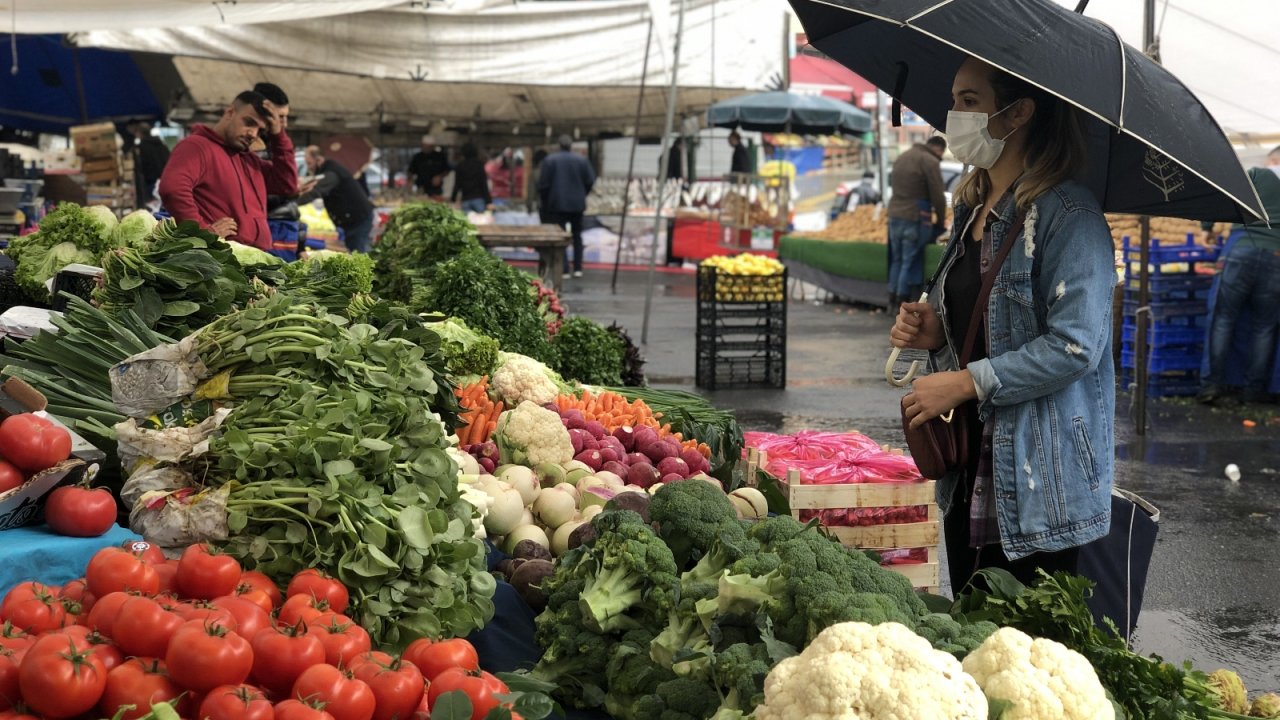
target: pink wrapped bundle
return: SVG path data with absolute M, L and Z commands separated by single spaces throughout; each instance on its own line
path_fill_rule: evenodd
M 771 433 L 753 432 L 744 433 L 745 446 L 767 453 L 769 459 L 797 460 L 834 459 L 838 457 L 857 457 L 869 453 L 882 453 L 881 447 L 874 441 L 859 433 L 838 433 L 804 430 L 791 435 L 780 435 Z

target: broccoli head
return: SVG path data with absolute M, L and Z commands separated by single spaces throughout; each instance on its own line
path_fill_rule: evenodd
M 696 679 L 681 677 L 658 684 L 656 694 L 664 709 L 661 714 L 650 716 L 656 720 L 703 720 L 717 713 L 721 700 L 719 694 L 713 687 Z
M 736 511 L 723 491 L 709 483 L 700 481 L 683 481 L 664 485 L 653 497 L 649 508 L 650 518 L 658 524 L 660 536 L 670 547 L 680 570 L 688 570 L 708 551 L 726 528 L 725 524 L 733 524 L 740 528 Z
M 745 529 L 737 522 L 723 522 L 714 528 L 715 537 L 696 564 L 682 575 L 682 579 L 703 580 L 715 580 L 732 564 L 742 561 L 761 557 L 759 543 L 748 537 Z
M 932 613 L 918 619 L 915 628 L 916 633 L 928 640 L 937 649 L 954 655 L 961 660 L 985 641 L 987 637 L 998 629 L 996 625 L 987 621 L 980 621 L 962 624 L 951 616 L 943 613 Z
M 766 646 L 761 643 L 752 644 L 738 643 L 730 646 L 713 656 L 712 660 L 714 681 L 724 697 L 720 709 L 735 710 L 749 713 L 763 701 L 763 683 L 772 666 Z
M 662 709 L 657 703 L 657 686 L 661 683 L 677 678 L 672 670 L 653 661 L 648 654 L 652 636 L 647 630 L 636 630 L 626 634 L 622 641 L 613 647 L 605 672 L 608 689 L 605 705 L 607 712 L 618 720 L 646 720 L 661 713 Z
M 708 601 L 713 603 L 718 589 L 714 582 L 687 580 L 681 583 L 679 600 L 668 613 L 666 625 L 650 644 L 650 656 L 653 661 L 669 668 L 675 667 L 679 662 L 681 674 L 688 674 L 691 670 L 699 669 L 698 658 L 678 659 L 682 654 L 711 652 L 711 639 L 703 619 L 699 614 L 700 605 Z
M 623 631 L 639 626 L 651 626 L 662 622 L 673 605 L 678 580 L 674 561 L 668 548 L 641 519 L 639 515 L 630 511 L 612 511 L 598 516 L 592 522 L 599 535 L 585 554 L 594 567 L 587 578 L 579 602 L 583 620 L 591 630 L 602 633 Z

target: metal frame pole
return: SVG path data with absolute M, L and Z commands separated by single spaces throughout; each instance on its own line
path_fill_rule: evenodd
M 1147 421 L 1147 387 L 1149 374 L 1148 361 L 1148 335 L 1150 324 L 1150 267 L 1150 216 L 1143 215 L 1140 220 L 1141 233 L 1138 309 L 1136 313 L 1135 364 L 1134 414 L 1135 430 L 1138 436 L 1145 436 Z M 1143 39 L 1143 52 L 1151 52 L 1155 40 L 1155 0 L 1144 0 Z
M 660 162 L 658 192 L 654 223 L 653 242 L 651 248 L 642 327 L 641 344 L 647 344 L 655 272 L 658 238 L 663 218 L 662 211 L 665 198 L 666 181 L 669 159 L 669 149 L 668 145 L 673 128 L 678 86 L 678 72 L 685 15 L 686 0 L 679 0 L 678 19 L 674 45 L 670 84 L 663 137 L 661 143 L 662 152 Z
M 647 32 L 644 58 L 642 68 L 642 74 L 637 105 L 635 126 L 632 138 L 626 183 L 624 187 L 622 214 L 619 231 L 618 246 L 612 273 L 611 290 L 616 295 L 622 246 L 625 241 L 625 233 L 629 210 L 629 190 L 633 177 L 636 153 L 641 124 L 645 93 L 647 88 L 647 77 L 654 21 L 650 14 Z

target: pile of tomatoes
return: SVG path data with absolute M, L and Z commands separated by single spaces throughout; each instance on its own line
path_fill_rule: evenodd
M 466 640 L 416 640 L 399 657 L 371 649 L 369 634 L 347 616 L 348 590 L 338 581 L 312 569 L 297 573 L 283 593 L 265 574 L 243 570 L 234 559 L 197 544 L 186 549 L 179 560 L 167 560 L 158 549 L 142 541 L 103 549 L 90 560 L 85 577 L 59 588 L 28 581 L 10 590 L 0 606 L 0 719 L 141 718 L 162 702 L 170 704 L 181 718 L 211 720 L 426 720 L 438 696 L 458 690 L 466 695 L 478 720 L 497 707 L 508 688 L 496 677 L 480 670 L 476 651 Z
M 0 494 L 19 487 L 34 475 L 66 460 L 71 456 L 72 442 L 69 431 L 45 417 L 25 413 L 7 417 L 0 424 Z M 104 534 L 116 521 L 118 509 L 114 497 L 105 489 L 91 489 L 81 486 L 69 486 L 55 489 L 45 503 L 45 516 L 50 528 L 59 534 L 80 537 L 95 537 Z

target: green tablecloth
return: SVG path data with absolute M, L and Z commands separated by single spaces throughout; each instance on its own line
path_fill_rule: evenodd
M 836 275 L 870 281 L 887 281 L 887 245 L 874 243 L 816 240 L 791 236 L 783 236 L 779 245 L 779 257 L 784 260 L 794 260 Z M 944 246 L 936 244 L 926 247 L 925 266 L 926 277 L 933 273 L 941 259 Z

